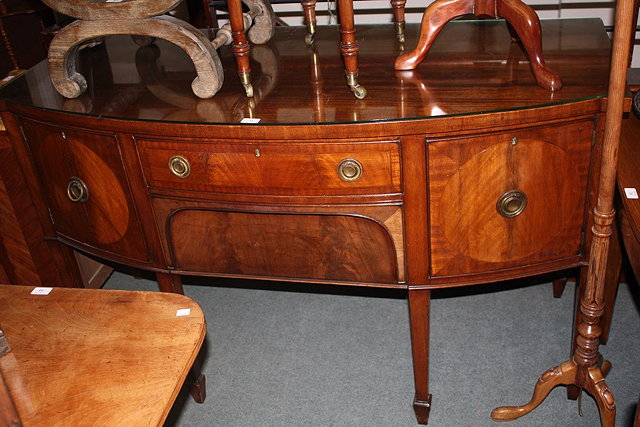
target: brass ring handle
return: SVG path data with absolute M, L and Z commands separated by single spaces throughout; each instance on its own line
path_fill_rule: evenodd
M 180 178 L 185 178 L 189 176 L 191 171 L 190 163 L 187 159 L 182 156 L 177 155 L 172 157 L 171 158 L 168 163 L 169 168 L 173 174 Z
M 503 194 L 498 200 L 496 207 L 498 212 L 505 218 L 512 218 L 521 214 L 525 209 L 527 205 L 527 196 L 522 190 L 512 190 Z
M 363 168 L 361 164 L 357 160 L 350 158 L 341 160 L 337 167 L 337 172 L 339 176 L 343 181 L 350 182 L 357 181 L 361 177 L 363 172 Z
M 74 176 L 70 178 L 67 187 L 67 194 L 70 200 L 75 203 L 83 203 L 89 200 L 89 193 L 88 188 L 84 182 L 79 178 Z

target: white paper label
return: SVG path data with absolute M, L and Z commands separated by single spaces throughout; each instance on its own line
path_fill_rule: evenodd
M 51 292 L 53 288 L 49 287 L 37 287 L 32 290 L 31 294 L 36 295 L 47 295 Z
M 188 316 L 190 313 L 190 309 L 188 308 L 184 309 L 178 309 L 176 313 L 176 316 Z
M 251 124 L 259 123 L 261 119 L 259 118 L 243 118 L 240 123 Z
M 624 190 L 625 194 L 628 199 L 638 199 L 639 197 L 636 188 L 624 188 Z

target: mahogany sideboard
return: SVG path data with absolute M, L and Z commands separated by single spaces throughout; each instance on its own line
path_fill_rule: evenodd
M 281 27 L 269 44 L 251 48 L 255 97 L 248 100 L 236 79 L 230 79 L 212 99 L 196 99 L 189 86 L 195 74 L 188 56 L 165 41 L 141 47 L 125 36 L 111 37 L 79 53 L 78 68 L 88 81 L 88 90 L 77 99 L 63 99 L 53 88 L 42 63 L 0 90 L 0 108 L 6 129 L 0 140 L 2 278 L 13 283 L 80 285 L 73 249 L 102 260 L 155 272 L 161 291 L 182 292 L 181 275 L 219 276 L 362 286 L 397 288 L 408 290 L 416 393 L 414 407 L 419 422 L 426 424 L 431 400 L 428 390 L 428 348 L 430 289 L 492 282 L 574 268 L 584 268 L 589 262 L 590 226 L 602 146 L 611 43 L 599 19 L 542 21 L 542 40 L 546 64 L 561 76 L 564 88 L 553 93 L 537 86 L 522 48 L 512 41 L 504 20 L 454 21 L 445 27 L 422 64 L 413 72 L 396 72 L 392 63 L 401 50 L 392 25 L 358 26 L 360 79 L 370 94 L 360 101 L 343 88 L 343 69 L 335 31 L 318 31 L 314 48 L 304 46 L 304 27 Z M 228 76 L 236 66 L 231 53 L 223 48 L 220 55 Z M 418 26 L 406 26 L 407 44 L 416 41 Z

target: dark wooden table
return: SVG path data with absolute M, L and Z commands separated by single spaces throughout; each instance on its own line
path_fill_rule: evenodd
M 48 294 L 32 294 L 34 287 L 0 285 L 0 322 L 12 350 L 0 357 L 0 372 L 23 425 L 162 425 L 202 345 L 206 330 L 203 312 L 194 301 L 181 295 L 167 293 L 84 289 L 53 288 Z M 179 310 L 189 310 L 188 314 L 177 315 Z

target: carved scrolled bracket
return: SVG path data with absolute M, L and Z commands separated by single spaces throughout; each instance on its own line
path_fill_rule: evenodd
M 275 32 L 276 20 L 275 14 L 269 1 L 261 0 L 242 0 L 249 7 L 250 11 L 255 10 L 255 14 L 253 19 L 253 23 L 250 27 L 247 34 L 250 41 L 255 44 L 265 44 L 271 39 Z
M 121 18 L 144 18 L 163 14 L 175 8 L 183 0 L 122 0 L 118 1 L 100 0 L 42 0 L 46 5 L 59 12 L 82 20 L 105 20 Z
M 185 22 L 167 15 L 153 17 L 130 19 L 105 19 L 90 21 L 78 20 L 60 30 L 51 43 L 48 56 L 48 66 L 53 85 L 60 94 L 68 98 L 76 98 L 86 90 L 87 84 L 85 78 L 76 71 L 76 64 L 78 48 L 83 42 L 102 36 L 122 34 L 127 35 L 138 35 L 166 39 L 184 50 L 194 63 L 197 74 L 191 85 L 194 94 L 201 98 L 210 98 L 221 88 L 223 80 L 223 71 L 221 63 L 216 51 L 207 38 L 194 27 Z

